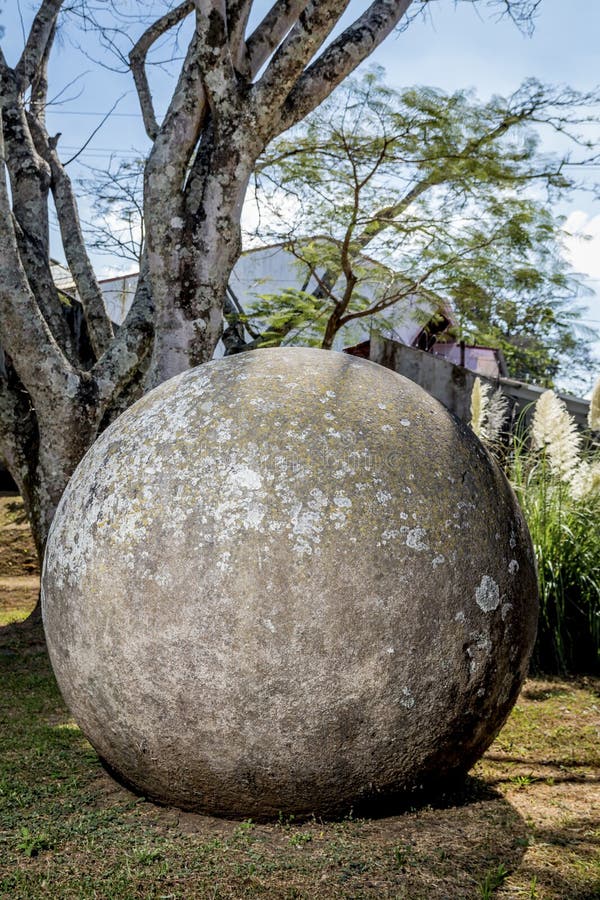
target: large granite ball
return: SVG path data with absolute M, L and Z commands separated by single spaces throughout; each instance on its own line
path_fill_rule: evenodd
M 418 788 L 466 771 L 489 745 L 506 718 L 524 677 L 536 627 L 537 593 L 531 542 L 508 482 L 471 432 L 414 383 L 384 368 L 346 355 L 309 349 L 260 350 L 213 362 L 170 380 L 135 404 L 101 435 L 73 475 L 50 531 L 43 576 L 43 614 L 51 659 L 63 695 L 88 739 L 116 774 L 151 799 L 217 815 L 263 818 L 281 813 L 335 815 L 360 802 Z

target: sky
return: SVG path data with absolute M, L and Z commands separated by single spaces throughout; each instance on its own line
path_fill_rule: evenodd
M 418 17 L 404 30 L 390 36 L 366 63 L 384 66 L 390 84 L 399 88 L 420 84 L 434 85 L 447 90 L 474 88 L 482 100 L 493 94 L 511 94 L 524 79 L 532 76 L 549 83 L 569 85 L 583 91 L 593 89 L 600 82 L 600 3 L 588 0 L 542 0 L 532 35 L 523 35 L 509 19 L 498 19 L 498 11 L 482 0 L 474 5 L 464 0 L 433 0 L 428 17 Z M 59 147 L 65 160 L 79 150 L 118 99 L 115 112 L 96 133 L 76 163 L 69 168 L 73 179 L 90 175 L 83 165 L 104 167 L 112 156 L 131 158 L 148 149 L 131 75 L 98 67 L 94 59 L 109 60 L 92 33 L 74 38 L 63 32 L 52 61 L 50 96 L 55 95 L 76 78 L 75 84 L 65 89 L 62 105 L 49 109 L 49 131 L 62 133 Z M 585 275 L 593 295 L 584 299 L 587 308 L 583 320 L 600 329 L 600 200 L 590 192 L 580 191 L 558 209 L 567 219 L 567 229 L 585 235 L 568 239 L 567 244 L 574 268 Z M 26 29 L 38 4 L 29 0 L 0 0 L 0 23 L 5 30 L 2 45 L 9 63 L 16 61 L 23 45 L 21 18 Z M 160 69 L 154 75 L 158 112 L 165 108 L 173 80 Z M 100 275 L 104 276 L 133 267 L 121 261 L 99 256 L 93 260 Z M 353 0 L 342 25 L 363 9 L 366 3 Z M 590 184 L 600 180 L 600 163 L 585 176 Z M 259 18 L 271 4 L 260 0 L 255 5 L 255 18 Z M 54 255 L 62 259 L 61 247 L 55 238 Z M 600 375 L 600 340 L 596 346 Z M 132 26 L 131 35 L 134 41 L 138 32 Z M 128 8 L 127 0 L 120 7 Z

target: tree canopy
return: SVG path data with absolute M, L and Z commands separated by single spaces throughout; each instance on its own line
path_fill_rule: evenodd
M 255 236 L 266 243 L 280 243 L 293 253 L 315 287 L 264 296 L 249 311 L 249 320 L 263 329 L 259 344 L 312 343 L 330 347 L 341 328 L 351 341 L 352 323 L 377 316 L 375 327 L 389 329 L 414 297 L 425 297 L 427 309 L 451 305 L 456 323 L 454 337 L 498 347 L 504 352 L 512 376 L 548 384 L 567 366 L 572 376 L 574 363 L 585 370 L 588 333 L 578 327 L 580 282 L 564 256 L 562 219 L 553 212 L 555 202 L 577 185 L 577 167 L 593 156 L 590 138 L 579 134 L 592 118 L 597 96 L 527 80 L 511 97 L 480 101 L 469 91 L 447 92 L 425 86 L 395 92 L 386 86 L 381 72 L 372 72 L 359 81 L 349 81 L 295 131 L 273 143 L 257 163 L 255 193 L 260 214 Z M 562 156 L 545 151 L 538 125 L 569 137 L 572 149 Z

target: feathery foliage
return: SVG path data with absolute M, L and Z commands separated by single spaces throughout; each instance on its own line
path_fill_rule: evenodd
M 509 452 L 502 455 L 502 462 L 515 491 L 529 528 L 537 561 L 540 597 L 540 615 L 533 664 L 537 670 L 547 672 L 572 672 L 597 671 L 600 664 L 600 453 L 589 441 L 586 445 L 564 403 L 551 391 L 546 391 L 535 404 L 530 433 L 521 428 L 512 436 Z M 480 427 L 480 438 L 494 450 L 484 431 Z
M 474 383 L 471 396 L 471 419 L 470 426 L 476 435 L 488 445 L 493 446 L 500 441 L 508 412 L 508 401 L 499 387 L 494 391 L 489 383 L 482 383 L 478 376 Z
M 588 423 L 591 431 L 600 431 L 600 376 L 596 381 L 593 388 L 590 401 L 590 407 L 588 417 Z

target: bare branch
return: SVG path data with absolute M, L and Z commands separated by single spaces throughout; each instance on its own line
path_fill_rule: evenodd
M 28 120 L 21 98 L 17 97 L 11 102 L 6 104 L 2 112 L 2 131 L 7 153 L 6 163 L 10 177 L 13 221 L 12 225 L 22 265 L 30 288 L 35 296 L 37 305 L 51 332 L 69 359 L 74 363 L 78 356 L 48 264 L 49 244 L 48 197 L 50 182 L 50 173 L 48 165 L 39 153 L 30 130 Z
M 146 132 L 151 140 L 155 140 L 159 132 L 159 128 L 154 109 L 152 97 L 145 68 L 147 55 L 151 47 L 159 38 L 186 18 L 194 9 L 193 0 L 186 0 L 155 21 L 144 33 L 131 50 L 129 56 L 130 65 L 137 91 Z
M 32 80 L 30 108 L 32 113 L 40 121 L 44 124 L 48 92 L 48 63 L 56 32 L 56 22 L 52 28 L 50 33 L 39 65 Z
M 95 136 L 112 114 L 120 102 L 126 95 L 122 94 L 113 104 L 110 110 L 106 113 L 104 115 L 98 125 L 93 130 L 84 143 L 69 159 L 64 162 L 64 168 L 73 162 L 84 152 Z
M 197 59 L 202 71 L 202 80 L 211 108 L 236 107 L 239 96 L 238 85 L 228 35 L 227 10 L 225 0 L 195 0 L 196 15 Z
M 47 134 L 40 134 L 46 148 L 46 159 L 50 167 L 52 179 L 52 189 L 64 251 L 70 271 L 73 277 L 84 312 L 90 340 L 95 355 L 98 359 L 106 349 L 113 337 L 113 329 L 104 302 L 102 291 L 96 277 L 87 252 L 79 218 L 77 204 L 71 182 L 57 153 L 55 141 L 48 139 Z
M 34 401 L 38 398 L 43 402 L 49 392 L 60 397 L 65 391 L 69 377 L 74 378 L 77 385 L 79 379 L 53 337 L 31 291 L 20 257 L 15 234 L 5 174 L 4 143 L 0 132 L 0 243 L 3 249 L 0 259 L 0 344 L 9 348 L 15 369 Z
M 254 87 L 253 96 L 257 116 L 264 125 L 268 125 L 269 133 L 273 135 L 272 122 L 278 118 L 273 115 L 275 109 L 285 101 L 307 64 L 322 45 L 349 4 L 349 0 L 311 0 L 294 25 L 285 39 L 276 52 L 263 75 Z
M 302 11 L 308 6 L 307 0 L 277 0 L 247 40 L 247 51 L 249 66 L 252 77 L 255 77 L 265 63 L 288 33 L 297 20 Z
M 279 126 L 276 133 L 280 133 L 299 121 L 329 96 L 333 89 L 357 67 L 388 36 L 404 15 L 411 4 L 412 0 L 375 0 L 367 10 L 329 46 L 300 77 L 287 98 L 283 107 Z
M 47 44 L 51 40 L 57 19 L 65 0 L 43 0 L 41 5 L 33 21 L 25 47 L 15 69 L 15 73 L 21 94 L 25 92 L 32 82 L 45 55 Z
M 226 0 L 227 22 L 231 56 L 236 70 L 245 77 L 250 77 L 250 70 L 245 40 L 246 29 L 250 12 L 253 4 L 253 0 Z
M 98 385 L 101 400 L 105 408 L 114 396 L 139 368 L 142 361 L 150 352 L 153 334 L 153 307 L 147 269 L 147 257 L 144 253 L 134 299 L 125 321 L 108 348 L 92 369 L 92 373 Z

